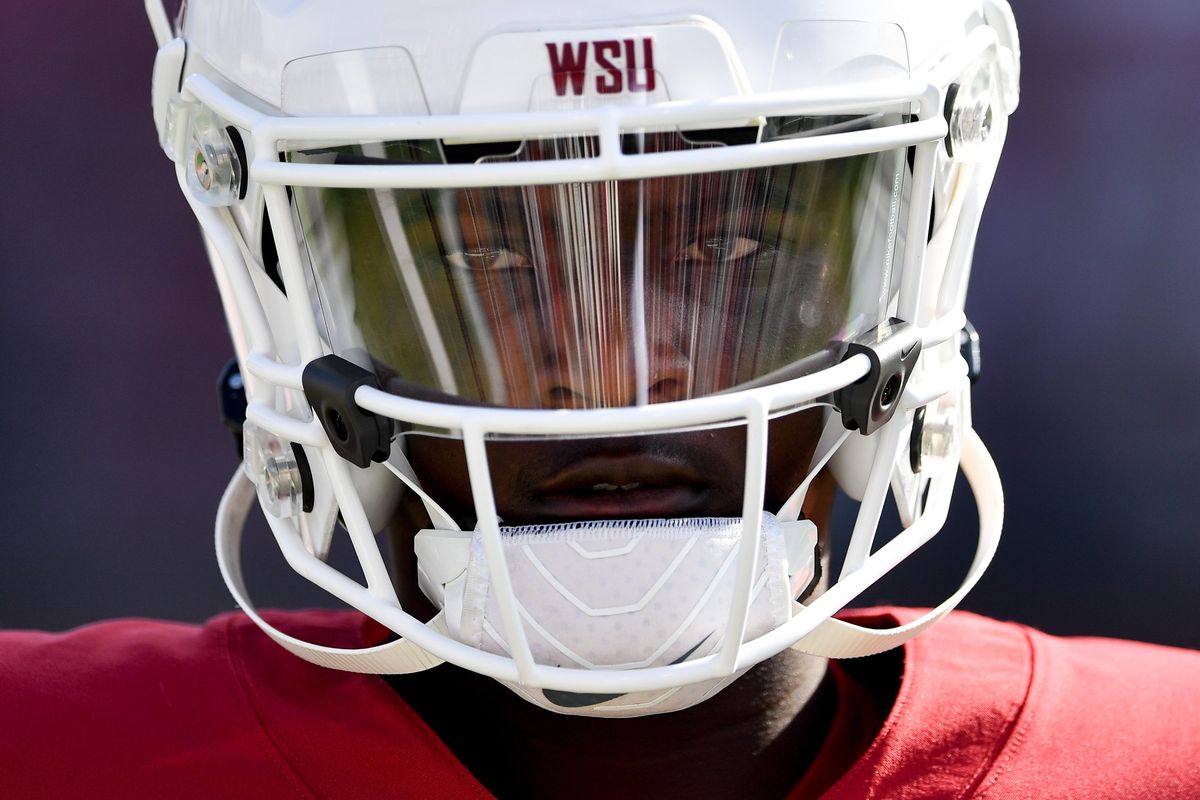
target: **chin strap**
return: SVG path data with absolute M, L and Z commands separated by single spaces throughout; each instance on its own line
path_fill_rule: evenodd
M 962 584 L 950 597 L 918 618 L 898 627 L 885 629 L 872 629 L 830 618 L 792 646 L 796 650 L 818 656 L 839 659 L 863 657 L 883 652 L 903 644 L 949 613 L 976 584 L 992 560 L 999 543 L 1003 520 L 1003 493 L 999 475 L 993 460 L 976 432 L 972 429 L 965 432 L 960 465 L 976 501 L 980 525 L 975 556 Z M 872 573 L 869 561 L 859 572 L 846 577 L 852 580 L 862 572 L 861 579 L 872 582 L 886 572 L 887 566 Z M 905 546 L 897 538 L 880 548 L 877 562 L 888 562 L 886 550 Z
M 1003 514 L 1002 490 L 994 462 L 973 429 L 964 436 L 961 466 L 976 499 L 981 523 L 975 557 L 960 588 L 942 603 L 911 623 L 888 629 L 871 629 L 830 618 L 825 620 L 791 647 L 799 651 L 827 658 L 856 658 L 880 653 L 903 644 L 951 611 L 977 582 L 992 559 L 999 541 Z M 291 653 L 320 666 L 346 671 L 376 674 L 400 674 L 424 670 L 440 664 L 443 660 L 404 638 L 366 649 L 343 649 L 310 644 L 278 630 L 259 615 L 248 598 L 241 569 L 240 544 L 246 516 L 256 497 L 254 487 L 239 467 L 221 499 L 216 528 L 216 545 L 220 572 L 238 604 L 260 629 Z M 873 568 L 871 559 L 857 572 L 842 579 L 870 583 L 887 571 L 888 567 Z M 885 550 L 916 549 L 898 537 L 879 549 L 875 563 L 896 563 Z M 440 633 L 449 636 L 443 613 L 425 624 Z M 804 609 L 798 603 L 793 610 L 798 614 Z M 304 551 L 303 557 L 314 558 Z
M 403 638 L 370 648 L 348 649 L 316 645 L 293 637 L 276 628 L 260 616 L 248 596 L 241 567 L 240 545 L 247 515 L 256 499 L 255 488 L 240 465 L 223 494 L 219 507 L 216 530 L 216 546 L 219 569 L 226 584 L 237 603 L 256 625 L 274 641 L 297 656 L 320 666 L 345 671 L 375 674 L 403 674 L 421 671 L 442 664 L 443 660 Z M 426 624 L 441 633 L 449 635 L 440 613 Z

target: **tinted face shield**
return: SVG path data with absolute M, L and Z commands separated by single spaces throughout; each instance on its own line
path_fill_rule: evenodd
M 375 370 L 391 393 L 424 400 L 528 409 L 599 409 L 684 400 L 800 377 L 836 363 L 844 340 L 875 326 L 885 315 L 903 228 L 905 149 L 779 166 L 629 180 L 455 189 L 293 189 L 294 207 L 320 306 L 323 333 L 337 353 Z M 474 145 L 429 141 L 293 148 L 288 161 L 319 164 L 537 161 L 594 156 L 595 139 L 579 137 Z M 625 135 L 625 152 L 648 153 L 740 146 L 728 131 Z M 802 119 L 748 130 L 765 138 L 812 135 L 845 121 Z

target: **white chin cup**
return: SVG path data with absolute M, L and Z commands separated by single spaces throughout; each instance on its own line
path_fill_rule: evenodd
M 535 663 L 584 669 L 632 669 L 669 665 L 706 656 L 720 650 L 732 600 L 743 522 L 741 517 L 596 521 L 500 528 L 500 539 L 522 622 Z M 510 656 L 480 532 L 422 530 L 415 541 L 421 589 L 443 612 L 453 638 L 487 652 Z M 764 511 L 760 546 L 745 636 L 747 641 L 778 627 L 791 617 L 794 597 L 810 588 L 816 573 L 817 529 L 811 521 L 782 522 Z M 503 683 L 533 704 L 559 713 L 611 717 L 628 717 L 676 711 L 703 701 L 738 678 L 744 670 L 725 677 L 668 689 L 615 695 L 564 692 Z

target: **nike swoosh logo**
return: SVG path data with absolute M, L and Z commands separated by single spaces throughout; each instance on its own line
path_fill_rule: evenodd
M 542 690 L 547 700 L 556 705 L 565 708 L 580 708 L 606 702 L 624 696 L 625 693 L 610 694 L 596 693 L 580 693 L 561 691 L 547 688 Z M 677 665 L 689 659 L 694 652 L 704 644 L 711 635 L 710 633 L 678 658 L 672 661 L 669 665 Z

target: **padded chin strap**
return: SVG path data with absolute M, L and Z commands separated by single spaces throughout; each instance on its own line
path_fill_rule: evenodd
M 901 645 L 950 612 L 977 582 L 992 559 L 999 541 L 1003 514 L 1002 488 L 994 463 L 973 429 L 964 436 L 961 466 L 976 499 L 980 521 L 977 551 L 962 585 L 940 605 L 910 623 L 890 629 L 871 629 L 834 619 L 825 620 L 792 647 L 808 654 L 830 658 L 852 658 L 873 655 Z M 375 674 L 398 674 L 420 671 L 443 663 L 441 659 L 404 638 L 371 648 L 352 650 L 315 645 L 295 638 L 275 628 L 258 614 L 248 598 L 240 565 L 240 542 L 247 514 L 256 497 L 254 488 L 239 467 L 222 497 L 216 527 L 216 543 L 219 567 L 226 584 L 237 602 L 258 627 L 283 647 L 301 658 L 324 667 L 346 671 Z M 427 625 L 443 634 L 449 635 L 441 613 Z M 870 562 L 862 569 L 869 570 Z

